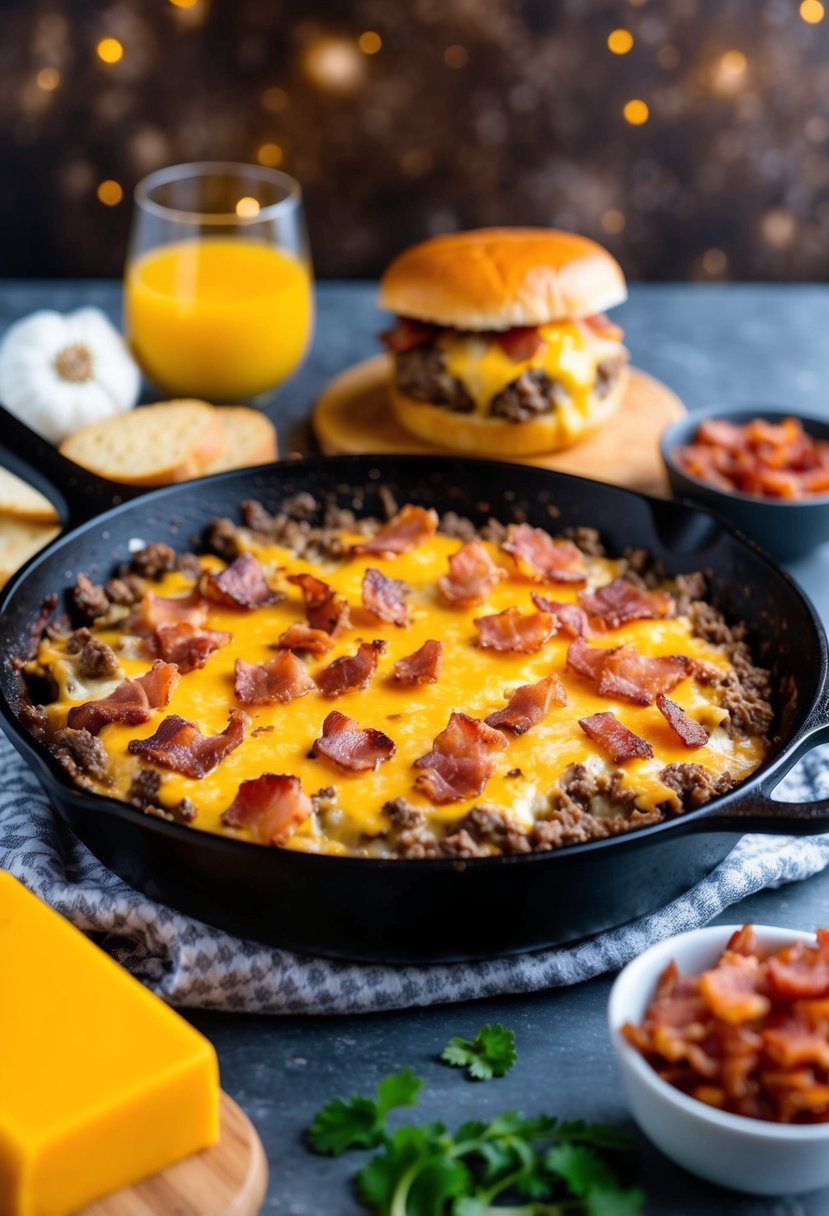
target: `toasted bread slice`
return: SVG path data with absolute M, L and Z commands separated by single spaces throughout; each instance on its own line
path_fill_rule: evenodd
M 0 467 L 0 512 L 30 522 L 46 524 L 56 524 L 60 521 L 58 514 L 52 503 L 36 489 L 7 469 Z
M 246 407 L 229 407 L 218 407 L 216 411 L 220 416 L 225 429 L 226 439 L 225 449 L 203 469 L 205 475 L 265 463 L 277 459 L 278 453 L 276 430 L 272 422 L 260 411 Z
M 59 447 L 63 455 L 102 477 L 129 484 L 150 486 L 182 481 L 201 474 L 205 466 L 222 452 L 225 444 L 225 432 L 219 413 L 205 402 L 194 400 L 174 400 L 136 409 L 81 428 L 66 438 Z
M 0 513 L 0 585 L 7 580 L 16 569 L 59 534 L 60 528 L 53 525 L 24 520 L 14 515 Z

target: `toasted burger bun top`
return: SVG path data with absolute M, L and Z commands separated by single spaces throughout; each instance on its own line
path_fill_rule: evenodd
M 512 228 L 490 228 L 442 235 L 420 243 L 399 254 L 381 278 L 379 306 L 397 314 L 464 330 L 503 330 L 518 326 L 533 326 L 599 313 L 626 300 L 625 278 L 617 261 L 602 247 L 588 238 L 554 229 Z

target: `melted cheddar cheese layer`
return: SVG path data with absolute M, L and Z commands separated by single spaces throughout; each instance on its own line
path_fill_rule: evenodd
M 763 758 L 766 743 L 758 738 L 731 738 L 718 726 L 728 714 L 717 704 L 718 692 L 688 676 L 669 695 L 712 733 L 707 747 L 692 751 L 682 746 L 655 705 L 643 707 L 604 696 L 564 666 L 570 638 L 554 637 L 536 654 L 497 653 L 477 646 L 474 618 L 516 606 L 523 612 L 535 611 L 529 595 L 535 588 L 557 600 L 575 600 L 580 589 L 557 584 L 541 587 L 518 575 L 509 559 L 491 544 L 486 547 L 507 574 L 480 606 L 448 607 L 438 597 L 437 582 L 461 542 L 441 535 L 411 552 L 392 558 L 361 556 L 337 563 L 312 565 L 280 547 L 247 545 L 262 562 L 270 583 L 286 594 L 282 602 L 248 611 L 210 606 L 207 628 L 231 632 L 233 640 L 210 656 L 204 668 L 183 675 L 168 705 L 140 726 L 106 725 L 99 736 L 108 756 L 108 783 L 97 783 L 102 793 L 125 799 L 141 760 L 127 752 L 129 739 L 150 737 L 164 717 L 174 713 L 197 724 L 204 735 L 222 732 L 234 707 L 234 660 L 263 664 L 275 656 L 274 642 L 289 625 L 306 619 L 300 589 L 286 581 L 287 574 L 310 571 L 344 596 L 351 606 L 351 626 L 324 657 L 306 659 L 312 677 L 339 656 L 353 654 L 359 640 L 384 639 L 387 644 L 370 687 L 331 699 L 316 691 L 285 704 L 243 706 L 251 721 L 243 743 L 201 780 L 162 769 L 158 804 L 170 808 L 186 797 L 196 805 L 195 829 L 246 838 L 246 831 L 223 828 L 221 818 L 243 781 L 267 772 L 297 776 L 307 794 L 335 786 L 336 813 L 325 815 L 325 830 L 315 815 L 294 834 L 287 847 L 335 852 L 377 852 L 371 842 L 389 829 L 384 803 L 401 796 L 423 811 L 438 837 L 476 806 L 486 802 L 526 828 L 548 814 L 560 774 L 577 762 L 594 772 L 621 772 L 623 784 L 636 793 L 636 807 L 648 812 L 665 803 L 679 809 L 677 796 L 659 777 L 668 763 L 697 762 L 717 776 L 727 770 L 737 782 L 753 771 Z M 561 677 L 569 699 L 522 736 L 506 735 L 508 744 L 480 797 L 436 807 L 414 787 L 413 761 L 427 752 L 455 709 L 480 719 L 506 704 L 506 696 L 521 685 L 538 681 L 553 671 Z M 70 706 L 108 694 L 124 676 L 139 676 L 152 666 L 138 642 L 114 629 L 94 630 L 119 656 L 122 673 L 107 681 L 80 682 L 64 640 L 43 639 L 37 659 L 56 681 L 60 695 L 47 709 L 53 729 L 64 725 Z M 396 756 L 373 772 L 344 772 L 309 752 L 332 708 L 387 733 L 397 746 Z M 683 654 L 724 671 L 730 666 L 722 650 L 694 635 L 687 617 L 634 621 L 590 641 L 605 648 L 629 642 L 645 655 Z M 614 767 L 580 729 L 577 719 L 608 709 L 653 747 L 655 757 Z M 381 622 L 361 606 L 361 580 L 369 565 L 409 585 L 413 620 L 403 628 Z M 403 689 L 388 678 L 395 661 L 414 652 L 429 638 L 443 641 L 445 658 L 437 683 Z M 147 587 L 159 596 L 179 596 L 192 591 L 192 581 L 175 571 Z M 589 589 L 615 577 L 620 563 L 588 557 Z M 203 557 L 204 568 L 220 569 L 223 562 Z

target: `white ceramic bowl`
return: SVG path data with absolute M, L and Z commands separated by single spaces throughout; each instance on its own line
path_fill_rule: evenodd
M 710 927 L 681 934 L 651 947 L 622 970 L 611 989 L 608 1013 L 609 1027 L 632 1113 L 640 1128 L 665 1155 L 689 1171 L 715 1184 L 758 1195 L 776 1195 L 804 1192 L 829 1185 L 829 1124 L 789 1125 L 758 1120 L 717 1110 L 692 1098 L 665 1082 L 620 1032 L 624 1022 L 640 1023 L 654 994 L 657 979 L 672 958 L 684 974 L 700 973 L 714 963 L 739 925 Z M 795 940 L 814 941 L 814 934 L 781 928 L 754 925 L 759 943 L 776 948 Z

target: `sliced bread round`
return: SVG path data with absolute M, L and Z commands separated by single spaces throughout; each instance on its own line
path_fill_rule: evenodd
M 0 513 L 0 586 L 16 569 L 59 534 L 60 528 L 54 526 L 22 519 L 16 516 Z
M 246 407 L 217 407 L 216 412 L 220 417 L 225 430 L 226 440 L 224 451 L 214 458 L 203 470 L 204 475 L 265 463 L 277 459 L 278 453 L 276 429 L 270 419 L 258 410 Z
M 206 465 L 220 454 L 225 445 L 225 431 L 218 412 L 205 402 L 194 400 L 174 400 L 139 408 L 81 428 L 66 438 L 59 447 L 63 455 L 102 477 L 133 485 L 160 485 L 200 476 Z
M 0 512 L 20 519 L 43 524 L 55 524 L 59 522 L 59 516 L 54 506 L 47 498 L 28 483 L 7 469 L 0 467 Z

